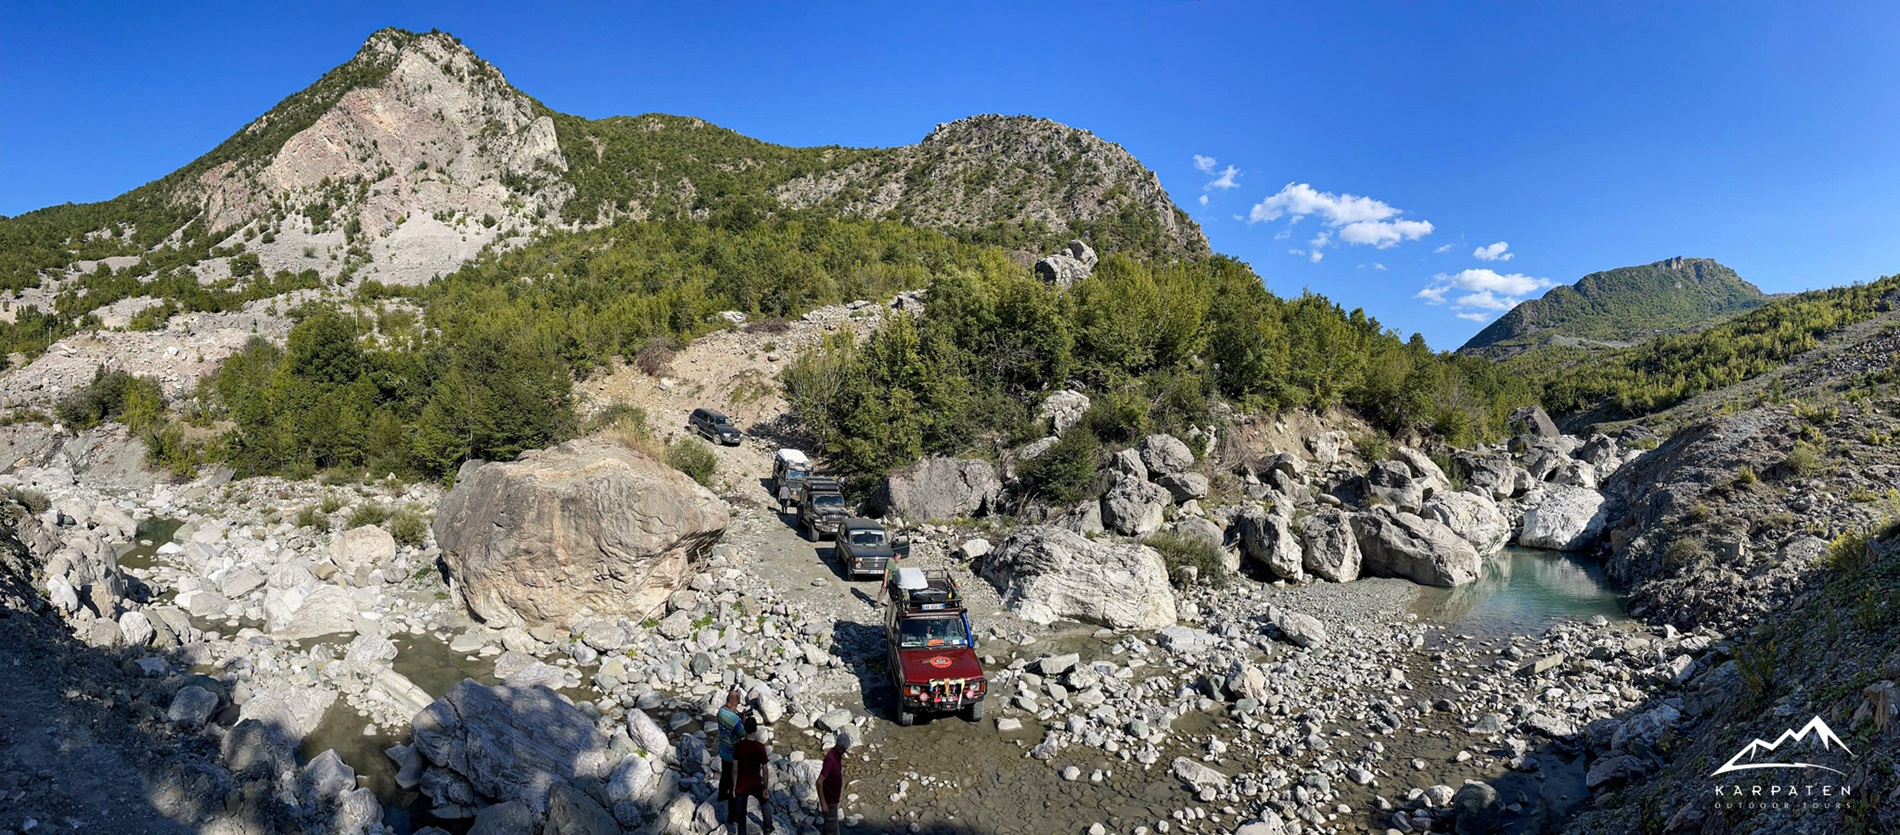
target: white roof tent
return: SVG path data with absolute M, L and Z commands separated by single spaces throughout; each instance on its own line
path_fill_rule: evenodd
M 808 457 L 801 450 L 786 448 L 780 448 L 776 454 L 777 460 L 791 466 L 804 467 L 808 468 L 810 464 Z

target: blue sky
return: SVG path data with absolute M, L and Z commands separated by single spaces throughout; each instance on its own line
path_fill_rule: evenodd
M 1900 6 L 1868 3 L 1354 3 L 1111 2 L 1078 4 L 705 4 L 709 7 L 553 3 L 49 4 L 0 1 L 0 213 L 110 197 L 178 168 L 354 52 L 368 32 L 387 25 L 452 31 L 525 91 L 559 110 L 595 117 L 656 111 L 697 116 L 772 142 L 879 146 L 914 143 L 937 123 L 980 112 L 1031 113 L 1090 130 L 1133 151 L 1205 228 L 1216 250 L 1246 260 L 1282 295 L 1310 288 L 1441 348 L 1455 348 L 1508 304 L 1592 271 L 1682 255 L 1716 257 L 1771 293 L 1844 283 L 1900 272 L 1900 62 L 1890 57 Z

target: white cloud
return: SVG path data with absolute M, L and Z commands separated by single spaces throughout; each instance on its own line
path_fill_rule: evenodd
M 1430 305 L 1444 305 L 1452 291 L 1462 292 L 1451 303 L 1451 308 L 1462 318 L 1478 320 L 1485 318 L 1479 311 L 1504 311 L 1516 306 L 1524 296 L 1553 285 L 1550 280 L 1517 273 L 1502 274 L 1490 269 L 1465 269 L 1455 274 L 1438 273 L 1428 285 L 1413 296 Z
M 1234 188 L 1238 186 L 1236 179 L 1241 172 L 1233 165 L 1229 165 L 1220 172 L 1216 178 L 1205 185 L 1203 190 L 1211 190 L 1216 189 L 1225 190 Z
M 1473 254 L 1477 259 L 1485 261 L 1508 261 L 1514 259 L 1514 253 L 1508 252 L 1508 242 L 1500 241 L 1487 246 L 1480 247 L 1474 250 Z
M 1311 251 L 1308 256 L 1311 263 L 1319 263 L 1324 257 L 1324 252 L 1321 250 L 1316 248 Z
M 1383 263 L 1375 262 L 1372 265 L 1373 269 L 1380 271 L 1386 271 L 1387 267 Z
M 1205 207 L 1208 203 L 1208 196 L 1205 194 L 1199 196 L 1198 201 L 1201 206 Z
M 1212 157 L 1197 154 L 1193 156 L 1193 164 L 1196 169 L 1207 174 L 1212 174 L 1217 163 L 1216 159 Z
M 1291 248 L 1286 251 L 1291 255 L 1302 256 L 1307 254 L 1306 250 L 1297 248 Z
M 1285 240 L 1291 237 L 1292 231 L 1290 227 L 1282 229 L 1275 233 L 1274 240 Z
M 1447 243 L 1435 248 L 1433 253 L 1442 254 L 1448 252 L 1453 248 L 1453 244 Z
M 1249 224 L 1285 220 L 1291 225 L 1308 216 L 1317 217 L 1329 228 L 1311 241 L 1314 248 L 1344 244 L 1372 246 L 1379 249 L 1388 249 L 1404 241 L 1420 239 L 1434 230 L 1432 224 L 1422 220 L 1400 219 L 1403 211 L 1381 201 L 1368 197 L 1319 191 L 1304 183 L 1290 183 L 1277 192 L 1253 206 L 1248 215 Z
M 1498 311 L 1508 310 L 1517 304 L 1517 300 L 1498 296 L 1491 291 L 1487 290 L 1462 296 L 1456 300 L 1454 307 Z
M 1433 225 L 1425 221 L 1397 220 L 1393 221 L 1359 221 L 1348 224 L 1339 229 L 1339 239 L 1347 243 L 1373 246 L 1379 249 L 1389 249 L 1403 240 L 1417 240 L 1433 231 Z
M 1487 321 L 1491 318 L 1488 314 L 1473 312 L 1461 313 L 1456 314 L 1458 318 L 1472 321 L 1481 322 Z

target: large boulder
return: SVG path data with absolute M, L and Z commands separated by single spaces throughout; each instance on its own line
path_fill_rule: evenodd
M 1060 251 L 1037 261 L 1035 271 L 1041 280 L 1060 288 L 1068 288 L 1088 277 L 1098 262 L 1098 256 L 1089 245 L 1080 240 L 1073 240 Z
M 1164 561 L 1154 548 L 1127 542 L 1098 542 L 1052 526 L 1032 526 L 1018 529 L 995 550 L 973 561 L 973 569 L 997 587 L 1006 605 L 1026 620 L 1045 625 L 1061 620 L 1072 620 L 1125 629 L 1157 629 L 1175 623 L 1176 608 Z
M 580 778 L 603 779 L 611 776 L 608 741 L 584 712 L 546 687 L 484 686 L 466 678 L 413 718 L 413 743 L 433 769 L 447 771 L 455 780 L 425 778 L 421 784 L 437 803 L 453 802 L 444 789 L 463 784 L 485 803 L 521 802 L 540 820 L 547 814 L 550 788 Z
M 1516 468 L 1508 455 L 1497 453 L 1480 453 L 1461 450 L 1453 455 L 1458 469 L 1464 472 L 1468 489 L 1474 488 L 1483 491 L 1495 499 L 1505 499 L 1516 495 Z
M 1444 472 L 1428 455 L 1414 448 L 1403 446 L 1396 446 L 1392 454 L 1392 459 L 1403 463 L 1423 488 L 1432 493 L 1442 492 L 1449 489 L 1450 483 L 1448 476 Z
M 332 562 L 344 576 L 349 576 L 364 568 L 372 569 L 385 568 L 393 562 L 396 551 L 396 544 L 392 536 L 381 528 L 373 525 L 365 525 L 342 532 L 332 541 L 330 556 Z
M 1047 422 L 1053 434 L 1060 435 L 1081 421 L 1092 403 L 1085 394 L 1071 390 L 1061 390 L 1048 395 L 1039 406 L 1037 419 Z
M 1355 534 L 1346 513 L 1336 508 L 1320 508 L 1305 520 L 1301 532 L 1303 544 L 1303 564 L 1306 571 L 1333 582 L 1352 582 L 1358 578 L 1361 570 L 1362 554 Z
M 1525 511 L 1519 544 L 1529 547 L 1566 551 L 1584 550 L 1594 544 L 1604 531 L 1606 516 L 1603 497 L 1598 491 L 1567 485 L 1548 484 L 1543 487 L 1543 496 Z
M 1194 466 L 1194 456 L 1187 444 L 1179 439 L 1167 434 L 1155 434 L 1144 437 L 1137 446 L 1140 457 L 1150 475 L 1154 477 L 1185 472 Z
M 317 584 L 311 589 L 300 588 L 268 594 L 265 607 L 267 631 L 276 639 L 288 641 L 303 640 L 328 635 L 354 632 L 357 612 L 355 599 L 348 590 L 330 584 Z M 199 595 L 192 600 L 196 603 L 206 595 Z M 194 606 L 193 613 L 199 614 Z
M 1406 512 L 1417 513 L 1421 508 L 1425 499 L 1434 492 L 1431 485 L 1416 478 L 1405 463 L 1394 459 L 1375 463 L 1365 475 L 1365 494 L 1368 500 L 1380 502 Z
M 1489 495 L 1471 491 L 1439 493 L 1426 502 L 1420 514 L 1424 518 L 1440 522 L 1470 544 L 1482 555 L 1494 553 L 1510 541 L 1512 532 L 1511 524 Z
M 1554 439 L 1561 436 L 1561 432 L 1546 412 L 1539 406 L 1534 405 L 1520 408 L 1513 412 L 1509 419 L 1509 425 L 1515 431 L 1521 434 L 1532 435 L 1539 438 Z
M 454 489 L 444 499 L 432 528 L 460 597 L 476 615 L 495 627 L 553 624 L 564 628 L 583 616 L 624 616 L 637 620 L 659 611 L 670 593 L 685 584 L 729 523 L 726 504 L 686 475 L 624 444 L 604 439 L 584 439 L 529 453 L 513 462 L 465 466 Z
M 973 516 L 997 510 L 1002 486 L 994 467 L 988 461 L 929 456 L 889 475 L 879 493 L 879 505 L 886 514 L 895 514 L 908 520 L 923 521 Z
M 1418 583 L 1437 586 L 1457 586 L 1476 581 L 1482 572 L 1482 559 L 1475 548 L 1442 523 L 1388 507 L 1377 507 L 1352 515 L 1351 524 L 1362 554 L 1362 568 L 1365 573 L 1408 578 Z
M 315 730 L 338 695 L 335 691 L 313 686 L 274 686 L 255 693 L 239 708 L 239 720 L 255 720 L 277 737 L 287 741 L 293 747 Z
M 1171 498 L 1167 490 L 1157 485 L 1131 477 L 1122 477 L 1101 499 L 1101 520 L 1105 527 L 1118 533 L 1129 536 L 1145 535 L 1159 529 L 1165 520 L 1165 512 Z
M 1269 515 L 1256 508 L 1249 508 L 1236 519 L 1235 527 L 1242 554 L 1248 559 L 1260 564 L 1276 577 L 1296 582 L 1303 580 L 1304 549 L 1298 537 L 1293 534 L 1288 520 L 1282 515 Z

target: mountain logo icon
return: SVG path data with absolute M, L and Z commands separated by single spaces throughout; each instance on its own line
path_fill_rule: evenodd
M 1772 743 L 1756 738 L 1740 750 L 1710 776 L 1714 776 L 1729 772 L 1756 769 L 1787 768 L 1815 768 L 1846 776 L 1844 772 L 1827 766 L 1805 762 L 1769 762 L 1759 761 L 1769 758 L 1785 744 L 1811 740 L 1818 744 L 1820 750 L 1829 750 L 1836 746 L 1851 757 L 1853 753 L 1820 717 L 1816 716 L 1798 731 L 1787 730 Z

